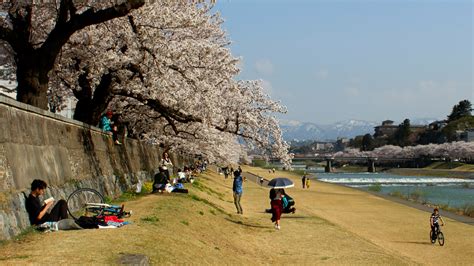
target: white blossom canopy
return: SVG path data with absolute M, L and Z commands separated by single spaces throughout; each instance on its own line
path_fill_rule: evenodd
M 424 157 L 458 159 L 467 159 L 472 160 L 474 157 L 474 142 L 469 142 L 460 141 L 456 142 L 439 144 L 433 144 L 412 146 L 402 147 L 390 145 L 386 145 L 375 149 L 372 151 L 364 151 L 362 152 L 357 149 L 347 149 L 343 152 L 338 152 L 331 155 L 334 157 L 363 157 L 386 158 L 417 158 Z
M 162 0 L 152 2 L 124 17 L 86 28 L 73 35 L 63 50 L 52 76 L 51 93 L 65 99 L 74 95 L 79 96 L 89 87 L 94 96 L 104 92 L 108 107 L 121 114 L 122 118 L 136 135 L 182 152 L 205 155 L 210 161 L 236 163 L 246 150 L 242 147 L 256 145 L 278 157 L 285 163 L 289 163 L 288 145 L 283 141 L 279 125 L 273 114 L 286 112 L 286 108 L 265 94 L 260 81 L 237 81 L 236 76 L 239 72 L 239 59 L 234 57 L 228 47 L 230 43 L 222 26 L 223 21 L 219 14 L 211 12 L 211 7 L 204 3 L 196 4 L 189 1 Z

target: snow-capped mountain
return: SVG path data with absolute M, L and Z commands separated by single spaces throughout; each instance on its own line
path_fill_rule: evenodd
M 378 123 L 368 121 L 354 120 L 343 121 L 328 125 L 320 125 L 308 122 L 290 121 L 281 121 L 279 122 L 283 132 L 284 140 L 335 140 L 340 137 L 344 137 L 351 138 L 358 135 L 373 134 L 374 128 Z
M 302 122 L 294 120 L 280 120 L 280 126 L 283 132 L 284 139 L 289 141 L 292 140 L 318 140 L 322 141 L 331 140 L 335 140 L 338 138 L 352 138 L 359 135 L 374 134 L 374 127 L 380 125 L 382 121 L 378 122 L 359 120 L 349 120 L 337 122 L 329 125 L 320 125 L 309 122 Z M 415 118 L 410 121 L 412 125 L 427 125 L 432 122 L 438 120 L 435 118 Z M 403 122 L 401 121 L 394 121 L 395 126 Z

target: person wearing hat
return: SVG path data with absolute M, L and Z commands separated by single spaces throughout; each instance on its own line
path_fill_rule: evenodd
M 113 125 L 113 122 L 111 121 L 112 115 L 113 117 L 113 112 L 109 110 L 101 117 L 100 122 L 100 127 L 103 131 L 112 133 L 114 143 L 118 145 L 121 145 L 121 143 L 119 142 L 117 134 L 118 132 L 117 126 Z

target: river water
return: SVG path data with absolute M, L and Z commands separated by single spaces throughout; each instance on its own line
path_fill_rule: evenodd
M 397 194 L 405 196 L 417 197 L 419 202 L 427 202 L 437 205 L 442 205 L 446 204 L 451 207 L 462 208 L 468 205 L 474 205 L 474 179 L 468 179 L 446 178 L 440 177 L 418 176 L 403 176 L 384 173 L 324 173 L 323 169 L 307 170 L 315 175 L 318 180 L 323 182 L 334 183 L 366 190 L 373 189 L 380 186 L 380 193 L 387 194 Z

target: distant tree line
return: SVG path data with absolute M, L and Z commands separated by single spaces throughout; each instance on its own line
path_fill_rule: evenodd
M 398 127 L 393 135 L 385 136 L 384 137 L 375 135 L 368 134 L 357 136 L 349 141 L 349 147 L 360 149 L 362 151 L 370 151 L 386 145 L 392 145 L 402 147 L 418 145 L 435 144 L 439 144 L 458 140 L 458 136 L 455 131 L 463 131 L 474 128 L 474 116 L 472 116 L 472 103 L 468 100 L 463 100 L 454 106 L 451 113 L 447 116 L 447 120 L 443 121 L 440 126 L 434 125 L 418 132 L 411 129 L 411 124 L 409 119 L 405 119 Z

